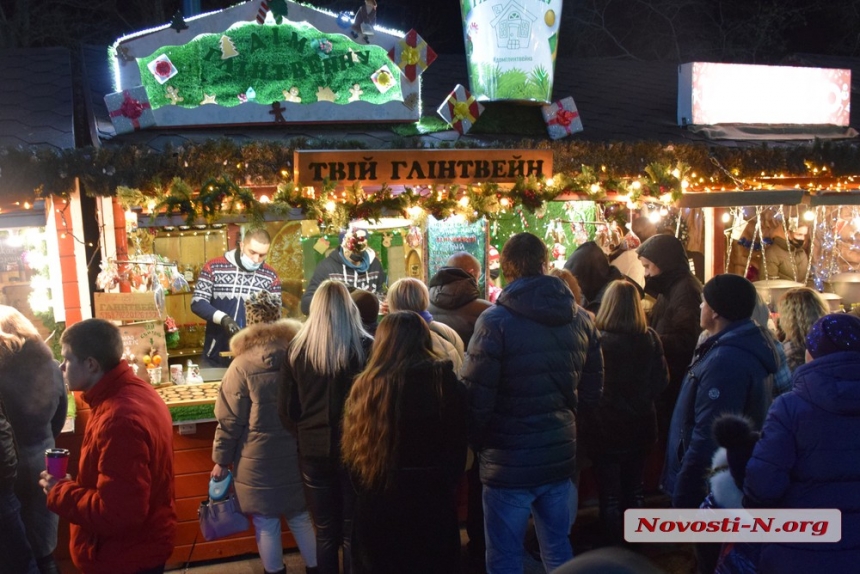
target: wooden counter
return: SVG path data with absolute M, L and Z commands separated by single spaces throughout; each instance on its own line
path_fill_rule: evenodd
M 178 525 L 174 551 L 168 562 L 168 568 L 184 565 L 187 561 L 196 562 L 257 553 L 253 527 L 244 533 L 220 540 L 209 542 L 205 541 L 199 531 L 197 512 L 200 502 L 207 497 L 209 477 L 213 464 L 211 455 L 216 425 L 213 413 L 215 399 L 220 382 L 198 385 L 168 386 L 157 389 L 167 404 L 174 420 L 173 448 L 174 452 L 175 496 Z M 74 433 L 63 434 L 57 441 L 57 446 L 71 450 L 70 471 L 75 476 L 84 432 L 90 417 L 90 408 L 82 399 L 80 393 L 75 393 L 77 411 Z M 58 545 L 55 554 L 57 559 L 63 561 L 69 558 L 69 530 L 67 521 L 60 520 Z M 286 524 L 282 521 L 284 549 L 296 548 L 295 542 Z M 75 571 L 64 568 L 63 573 Z

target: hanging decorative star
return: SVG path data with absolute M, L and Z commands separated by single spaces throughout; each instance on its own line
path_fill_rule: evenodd
M 188 26 L 185 21 L 181 12 L 182 11 L 177 11 L 173 16 L 170 24 L 170 28 L 176 30 L 177 34 L 184 30 L 188 29 Z
M 200 103 L 200 105 L 213 104 L 217 104 L 216 99 L 216 94 L 209 95 L 204 93 L 204 95 L 203 99 Z

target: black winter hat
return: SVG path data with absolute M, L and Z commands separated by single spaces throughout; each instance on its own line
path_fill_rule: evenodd
M 659 234 L 651 237 L 640 245 L 636 250 L 639 257 L 644 257 L 654 263 L 659 268 L 661 272 L 670 272 L 679 269 L 689 269 L 689 263 L 687 254 L 682 242 L 672 235 L 663 234 Z
M 708 305 L 718 314 L 726 320 L 733 321 L 750 318 L 755 308 L 757 297 L 757 291 L 751 282 L 742 276 L 731 274 L 722 274 L 714 277 L 705 284 L 703 290 L 703 296 Z
M 712 427 L 712 433 L 718 445 L 726 449 L 727 459 L 730 473 L 736 485 L 742 490 L 747 464 L 752 455 L 756 443 L 760 437 L 760 433 L 754 430 L 752 424 L 747 418 L 731 414 L 724 414 L 715 420 Z

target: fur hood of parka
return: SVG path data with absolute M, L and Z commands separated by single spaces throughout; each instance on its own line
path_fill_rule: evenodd
M 273 323 L 260 323 L 252 325 L 238 332 L 230 341 L 230 348 L 235 357 L 264 344 L 280 342 L 285 351 L 301 326 L 301 322 L 291 319 L 281 319 Z

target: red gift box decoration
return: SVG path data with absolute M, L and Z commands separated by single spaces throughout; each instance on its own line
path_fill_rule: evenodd
M 582 121 L 576 106 L 572 97 L 568 97 L 551 104 L 542 106 L 542 114 L 547 126 L 548 133 L 551 139 L 560 139 L 577 132 L 583 131 Z
M 143 128 L 155 125 L 155 119 L 145 89 L 141 86 L 119 92 L 106 95 L 105 100 L 112 122 L 117 133 L 126 133 L 139 130 Z
M 461 134 L 466 134 L 484 111 L 484 108 L 462 85 L 458 84 L 438 109 L 438 114 L 444 119 L 457 131 Z
M 413 28 L 389 50 L 388 56 L 403 72 L 407 79 L 412 82 L 425 71 L 437 56 L 435 52 Z

